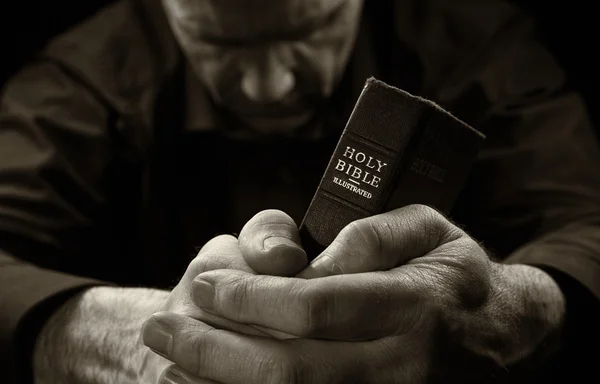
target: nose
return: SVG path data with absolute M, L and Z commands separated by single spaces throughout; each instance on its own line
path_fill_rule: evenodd
M 265 103 L 280 101 L 294 89 L 295 85 L 295 78 L 291 70 L 285 65 L 273 54 L 268 54 L 260 58 L 254 63 L 247 63 L 243 72 L 241 86 L 243 93 L 252 101 Z

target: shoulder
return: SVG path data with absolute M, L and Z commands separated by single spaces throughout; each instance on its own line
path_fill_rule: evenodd
M 160 20 L 158 0 L 120 0 L 97 13 L 51 41 L 42 52 L 42 58 L 49 59 L 62 66 L 104 98 L 111 102 L 126 101 L 130 102 L 140 98 L 150 88 L 157 86 L 157 80 L 168 72 L 174 55 L 173 43 L 168 40 L 170 33 L 166 24 Z
M 418 57 L 423 69 L 423 91 L 442 105 L 449 107 L 466 92 L 479 93 L 491 104 L 505 102 L 528 95 L 556 92 L 565 85 L 566 77 L 558 63 L 539 38 L 534 19 L 511 2 L 499 0 L 394 0 L 395 10 L 395 27 L 398 38 Z

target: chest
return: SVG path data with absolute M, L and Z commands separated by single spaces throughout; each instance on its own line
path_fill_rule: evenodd
M 337 136 L 318 141 L 270 140 L 233 140 L 213 131 L 209 132 L 181 132 L 163 144 L 148 167 L 149 175 L 142 184 L 143 193 L 146 197 L 139 213 L 139 234 L 145 269 L 145 276 L 151 283 L 164 284 L 181 275 L 199 247 L 216 235 L 238 233 L 249 219 L 261 210 L 278 209 L 290 215 L 299 225 L 320 181 L 337 141 Z
M 299 225 L 322 176 L 335 145 L 334 139 L 316 142 L 305 142 L 285 140 L 247 141 L 227 139 L 217 134 L 199 133 L 183 133 L 176 142 L 169 174 L 166 175 L 172 188 L 169 199 L 175 212 L 172 218 L 181 230 L 180 241 L 185 250 L 203 244 L 217 233 L 238 233 L 246 222 L 255 214 L 264 209 L 279 209 L 290 215 Z

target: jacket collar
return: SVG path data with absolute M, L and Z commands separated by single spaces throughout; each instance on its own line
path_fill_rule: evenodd
M 131 0 L 134 5 L 143 16 L 141 19 L 145 24 L 146 29 L 151 35 L 150 41 L 153 42 L 154 47 L 152 47 L 156 52 L 161 68 L 161 73 L 165 74 L 173 73 L 183 59 L 183 55 L 172 31 L 164 11 L 163 5 L 161 0 Z

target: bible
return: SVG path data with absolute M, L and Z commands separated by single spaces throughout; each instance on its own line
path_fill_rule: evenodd
M 369 77 L 358 99 L 299 228 L 302 242 L 310 261 L 329 245 L 343 228 L 352 221 L 412 204 L 422 204 L 430 206 L 443 213 L 449 213 L 467 177 L 485 136 L 432 102 L 410 94 L 373 78 Z

